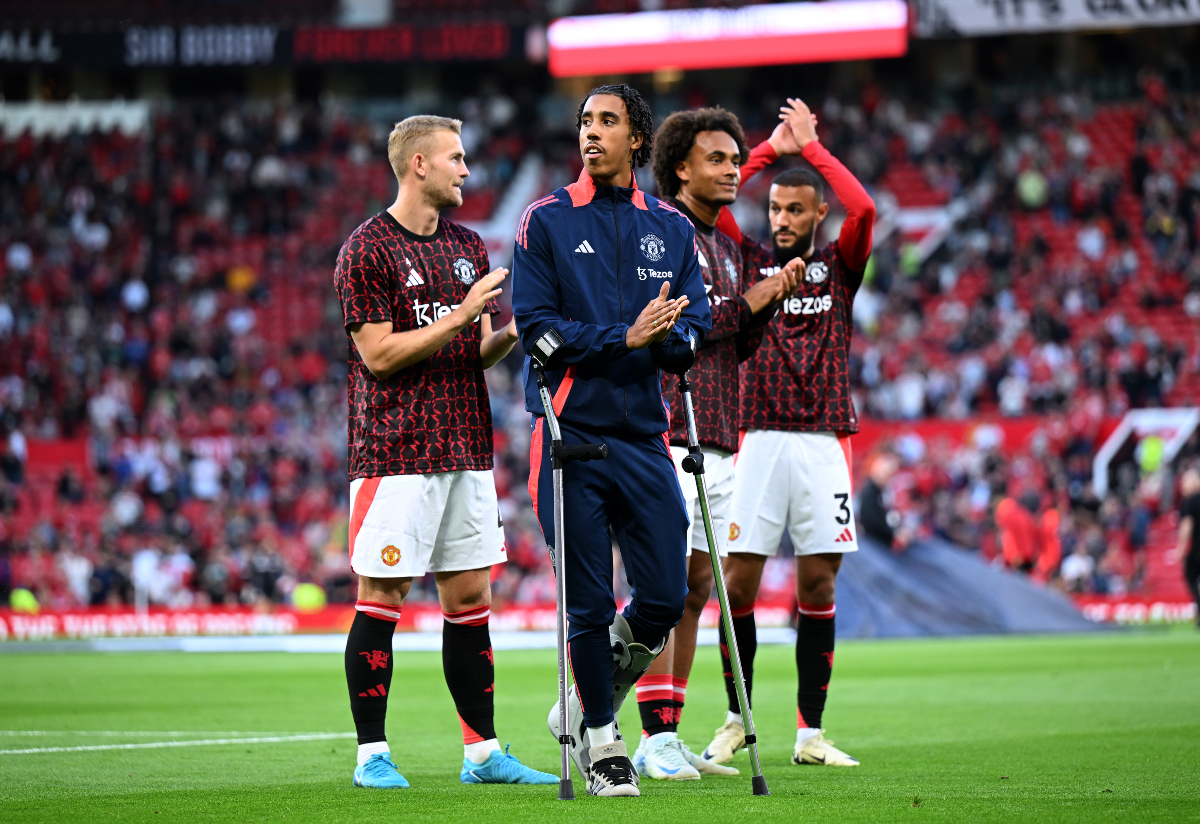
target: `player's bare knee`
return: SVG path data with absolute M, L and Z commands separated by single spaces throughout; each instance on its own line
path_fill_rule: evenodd
M 711 576 L 707 581 L 700 582 L 699 586 L 689 586 L 689 591 L 685 603 L 685 612 L 696 615 L 702 613 L 705 606 L 711 598 L 713 587 L 713 582 Z
M 688 583 L 689 591 L 704 595 L 706 601 L 711 592 L 714 584 L 713 569 L 707 552 L 694 551 L 689 558 L 688 573 Z
M 834 603 L 836 578 L 844 555 L 839 553 L 827 553 L 815 555 L 801 556 L 797 559 L 797 597 L 801 603 L 825 605 Z
M 410 590 L 412 579 L 408 577 L 400 578 L 374 578 L 367 576 L 359 576 L 358 600 L 373 601 L 394 605 L 400 605 Z
M 835 597 L 836 576 L 832 573 L 825 575 L 815 576 L 811 578 L 798 580 L 797 587 L 797 597 L 799 602 L 804 604 L 825 605 L 834 603 Z
M 761 580 L 762 566 L 753 560 L 743 560 L 731 554 L 725 568 L 725 582 L 731 608 L 739 608 L 752 605 L 756 599 Z
M 491 598 L 490 583 L 490 569 L 483 569 L 438 573 L 435 576 L 437 582 L 441 604 L 444 611 L 454 613 L 490 605 Z
M 729 603 L 730 607 L 735 609 L 751 605 L 755 602 L 757 594 L 757 584 L 743 581 L 731 581 L 727 580 L 726 584 Z
M 685 603 L 685 610 L 692 613 L 697 613 L 701 612 L 710 599 L 714 586 L 714 580 L 711 568 L 707 563 L 705 567 L 694 567 L 689 570 L 688 585 L 688 593 Z

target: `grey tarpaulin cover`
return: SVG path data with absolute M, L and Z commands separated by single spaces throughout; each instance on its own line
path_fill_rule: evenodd
M 1074 632 L 1100 629 L 1099 625 L 1086 620 L 1063 593 L 1036 585 L 1022 575 L 987 565 L 974 553 L 940 540 L 919 541 L 902 554 L 896 554 L 863 534 L 858 535 L 860 551 L 847 554 L 837 580 L 837 631 L 839 637 L 894 637 L 974 634 Z

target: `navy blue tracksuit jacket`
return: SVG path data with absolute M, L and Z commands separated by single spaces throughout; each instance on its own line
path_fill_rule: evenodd
M 610 449 L 605 461 L 570 464 L 564 472 L 565 546 L 559 554 L 566 562 L 571 659 L 587 726 L 599 726 L 613 720 L 608 628 L 614 618 L 611 537 L 619 544 L 634 593 L 625 613 L 636 640 L 654 648 L 682 616 L 686 592 L 686 534 L 688 519 L 666 439 L 669 411 L 662 397 L 661 370 L 679 374 L 689 368 L 712 323 L 691 223 L 674 208 L 634 187 L 597 187 L 584 170 L 578 181 L 532 203 L 519 223 L 512 272 L 512 303 L 522 346 L 527 352 L 552 327 L 564 340 L 548 370 L 554 406 L 566 444 L 604 442 Z M 548 427 L 528 356 L 524 368 L 526 409 L 534 414 L 529 489 L 547 543 L 553 543 L 554 529 Z M 671 298 L 687 295 L 690 303 L 665 341 L 633 352 L 625 345 L 625 333 L 667 281 Z

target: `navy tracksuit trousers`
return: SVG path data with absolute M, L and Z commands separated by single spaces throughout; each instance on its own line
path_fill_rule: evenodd
M 569 656 L 587 727 L 598 727 L 613 721 L 612 685 L 613 665 L 608 630 L 615 616 L 612 539 L 618 544 L 632 589 L 632 600 L 623 613 L 637 642 L 654 649 L 682 618 L 687 591 L 686 542 L 688 516 L 668 447 L 662 435 L 630 439 L 613 433 L 590 433 L 559 422 L 565 444 L 604 443 L 609 446 L 606 460 L 570 463 L 563 470 L 565 546 L 555 555 L 565 559 L 567 609 L 569 621 Z M 547 543 L 552 545 L 555 533 L 549 427 L 542 416 L 534 416 L 531 446 L 530 493 Z

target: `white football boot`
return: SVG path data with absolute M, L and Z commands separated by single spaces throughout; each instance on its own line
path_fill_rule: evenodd
M 821 729 L 817 734 L 797 743 L 792 756 L 792 763 L 797 765 L 804 764 L 851 767 L 858 766 L 860 762 L 834 746 L 832 742 L 824 739 L 824 729 Z
M 712 762 L 691 751 L 687 744 L 681 739 L 677 739 L 676 744 L 679 748 L 685 760 L 703 776 L 708 775 L 730 776 L 739 775 L 739 769 Z
M 640 775 L 659 780 L 697 780 L 701 778 L 700 772 L 684 757 L 676 732 L 663 732 L 648 737 L 643 734 L 638 748 L 633 758 L 634 765 Z
M 734 754 L 739 750 L 745 748 L 745 729 L 742 723 L 734 721 L 727 721 L 724 725 L 716 730 L 714 739 L 705 749 L 702 755 L 704 759 L 716 764 L 726 764 L 732 761 Z

